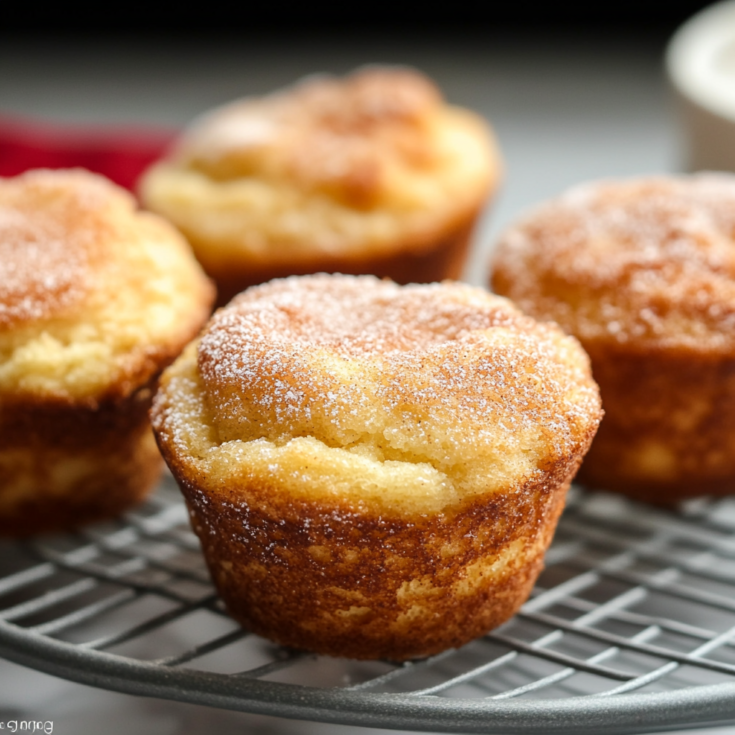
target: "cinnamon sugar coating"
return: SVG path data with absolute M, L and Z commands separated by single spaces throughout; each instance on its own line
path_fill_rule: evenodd
M 195 334 L 206 319 L 214 294 L 181 235 L 157 216 L 137 211 L 133 197 L 107 180 L 82 170 L 61 171 L 36 170 L 14 178 L 0 179 L 0 442 L 0 533 L 21 534 L 64 527 L 113 514 L 145 495 L 161 472 L 146 415 L 157 376 Z
M 708 174 L 688 177 L 662 177 L 582 185 L 533 211 L 502 235 L 494 260 L 492 282 L 494 290 L 513 299 L 523 311 L 537 318 L 553 320 L 579 339 L 591 357 L 594 374 L 602 393 L 606 417 L 579 475 L 583 481 L 660 503 L 705 493 L 730 493 L 735 487 L 735 386 L 730 376 L 735 365 L 735 176 Z
M 85 298 L 100 248 L 104 247 L 105 215 L 116 203 L 106 196 L 106 189 L 96 180 L 88 180 L 75 172 L 83 187 L 83 195 L 72 195 L 63 185 L 54 186 L 47 176 L 36 174 L 26 177 L 26 184 L 20 187 L 15 179 L 0 179 L 0 329 L 4 330 L 42 319 L 48 319 L 77 305 Z
M 499 180 L 499 157 L 488 126 L 471 112 L 445 105 L 435 85 L 413 70 L 369 67 L 341 79 L 324 76 L 308 78 L 293 87 L 262 98 L 237 101 L 203 117 L 186 132 L 167 159 L 153 167 L 141 181 L 141 194 L 147 206 L 173 221 L 192 243 L 197 256 L 228 298 L 246 286 L 280 276 L 321 271 L 377 274 L 405 281 L 460 276 L 469 234 L 477 214 Z
M 430 170 L 439 152 L 428 147 L 422 137 L 429 120 L 442 104 L 441 94 L 429 80 L 415 72 L 404 70 L 372 69 L 359 72 L 342 80 L 326 77 L 311 77 L 290 90 L 259 99 L 235 102 L 204 118 L 179 144 L 178 155 L 213 180 L 225 181 L 255 174 L 283 182 L 292 182 L 304 190 L 321 190 L 356 207 L 368 207 L 382 198 L 406 196 L 391 177 L 392 168 Z
M 510 617 L 530 592 L 563 505 L 565 492 L 600 420 L 599 396 L 582 349 L 555 327 L 540 325 L 519 313 L 507 301 L 457 283 L 402 287 L 372 277 L 317 276 L 276 281 L 247 291 L 215 315 L 201 336 L 165 374 L 151 413 L 160 448 L 183 490 L 214 579 L 233 616 L 252 629 L 287 645 L 339 655 L 404 659 L 428 654 L 467 642 Z

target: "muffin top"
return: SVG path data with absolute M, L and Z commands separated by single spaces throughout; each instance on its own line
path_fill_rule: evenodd
M 492 283 L 495 291 L 513 299 L 522 310 L 538 318 L 553 320 L 587 344 L 596 342 L 625 344 L 627 349 L 681 349 L 730 354 L 735 348 L 735 176 L 705 174 L 685 177 L 655 177 L 624 181 L 606 181 L 579 186 L 529 213 L 502 235 L 494 258 Z
M 193 259 L 182 236 L 157 216 L 137 211 L 134 198 L 105 179 L 82 170 L 57 171 L 36 170 L 14 178 L 0 178 L 0 394 L 11 400 L 38 398 L 94 404 L 104 399 L 123 396 L 149 379 L 184 346 L 206 318 L 213 296 L 212 288 Z
M 162 390 L 154 403 L 153 420 L 163 445 L 205 477 L 237 476 L 240 485 L 243 473 L 253 475 L 261 485 L 277 482 L 297 496 L 337 497 L 420 512 L 441 510 L 471 496 L 516 488 L 556 462 L 586 449 L 600 419 L 600 402 L 586 356 L 577 343 L 552 325 L 542 325 L 521 314 L 506 300 L 457 283 L 402 287 L 376 278 L 321 275 L 277 281 L 247 291 L 215 315 L 198 342 L 163 375 Z
M 221 243 L 231 239 L 254 258 L 267 245 L 279 245 L 270 258 L 286 257 L 292 261 L 311 253 L 358 250 L 367 241 L 378 250 L 395 237 L 420 237 L 425 231 L 446 229 L 481 205 L 498 176 L 498 156 L 487 125 L 474 113 L 445 105 L 437 88 L 418 72 L 406 69 L 370 67 L 341 79 L 325 76 L 310 77 L 292 87 L 259 99 L 244 99 L 211 112 L 194 123 L 175 146 L 167 160 L 153 167 L 142 181 L 141 194 L 150 207 L 167 215 L 187 233 Z M 185 208 L 195 201 L 196 213 Z
M 415 72 L 384 69 L 360 72 L 341 80 L 325 77 L 310 78 L 290 90 L 259 99 L 236 102 L 209 115 L 193 126 L 177 147 L 175 157 L 216 180 L 224 181 L 251 176 L 292 183 L 303 189 L 324 192 L 355 207 L 369 207 L 382 198 L 401 195 L 399 177 L 437 165 L 440 152 L 427 143 L 427 128 L 442 104 L 441 94 L 429 80 Z

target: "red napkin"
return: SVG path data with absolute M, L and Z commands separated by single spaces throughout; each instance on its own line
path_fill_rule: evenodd
M 161 155 L 176 135 L 176 130 L 141 127 L 68 126 L 27 120 L 22 118 L 0 116 L 0 176 L 16 175 L 32 168 L 60 168 L 81 167 L 104 175 L 119 185 L 132 190 L 140 174 Z

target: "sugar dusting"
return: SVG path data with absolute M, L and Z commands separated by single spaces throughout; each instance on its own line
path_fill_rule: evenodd
M 99 212 L 110 204 L 111 189 L 103 180 L 80 171 L 74 172 L 35 171 L 12 179 L 0 179 L 0 328 L 8 328 L 21 323 L 48 318 L 81 302 L 87 291 L 90 270 L 100 247 L 102 224 Z
M 552 456 L 566 455 L 599 418 L 599 400 L 581 349 L 553 326 L 540 325 L 519 313 L 509 302 L 461 284 L 439 284 L 403 287 L 373 277 L 320 276 L 280 280 L 249 290 L 216 315 L 200 341 L 198 359 L 207 402 L 221 441 L 267 439 L 278 443 L 298 436 L 314 436 L 330 446 L 371 445 L 382 459 L 412 458 L 446 468 L 462 463 L 486 462 L 488 446 L 497 452 L 530 451 L 529 434 Z
M 181 141 L 177 156 L 218 180 L 254 175 L 329 190 L 358 203 L 366 203 L 377 194 L 391 165 L 425 166 L 431 157 L 422 121 L 440 107 L 442 97 L 431 82 L 417 72 L 408 69 L 366 68 L 342 79 L 323 76 L 309 78 L 290 88 L 260 99 L 245 99 L 214 111 L 197 122 Z
M 577 187 L 558 199 L 540 207 L 503 235 L 496 254 L 494 283 L 496 290 L 514 299 L 528 313 L 558 321 L 567 331 L 587 339 L 608 338 L 623 342 L 645 339 L 662 344 L 703 343 L 722 348 L 735 342 L 735 176 L 708 174 L 689 177 L 650 178 L 623 182 L 605 182 Z

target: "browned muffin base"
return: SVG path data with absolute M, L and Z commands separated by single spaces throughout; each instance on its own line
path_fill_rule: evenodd
M 527 598 L 543 565 L 543 558 L 563 508 L 565 495 L 579 462 L 577 457 L 562 461 L 530 481 L 501 494 L 469 501 L 454 511 L 432 517 L 390 518 L 335 504 L 328 507 L 296 501 L 272 487 L 213 487 L 214 478 L 187 476 L 184 466 L 171 456 L 166 458 L 184 493 L 216 587 L 232 616 L 247 628 L 283 645 L 329 655 L 368 659 L 403 660 L 431 655 L 469 642 L 509 619 Z
M 63 405 L 50 406 L 26 402 L 4 405 L 0 411 L 0 536 L 22 536 L 71 528 L 97 520 L 114 517 L 145 498 L 161 476 L 162 462 L 153 437 L 148 418 L 153 386 L 149 384 L 122 401 L 109 401 L 97 408 Z
M 211 265 L 204 257 L 200 261 L 204 269 L 217 285 L 217 306 L 224 306 L 236 295 L 247 288 L 278 278 L 316 273 L 340 273 L 352 275 L 370 274 L 391 279 L 399 284 L 436 282 L 448 279 L 460 279 L 466 262 L 472 232 L 480 211 L 478 208 L 455 224 L 449 232 L 443 234 L 439 239 L 423 243 L 407 242 L 391 254 L 375 257 L 351 258 L 332 256 L 292 265 L 274 264 L 255 264 L 251 262 L 227 263 L 225 267 Z M 197 244 L 190 233 L 186 233 L 192 242 L 197 253 L 207 250 L 207 245 Z
M 593 487 L 618 491 L 641 500 L 662 504 L 672 503 L 685 498 L 708 494 L 721 495 L 735 493 L 735 360 L 715 356 L 697 356 L 684 350 L 676 351 L 638 353 L 610 345 L 585 345 L 592 361 L 593 374 L 600 387 L 606 414 L 579 473 L 579 481 Z

